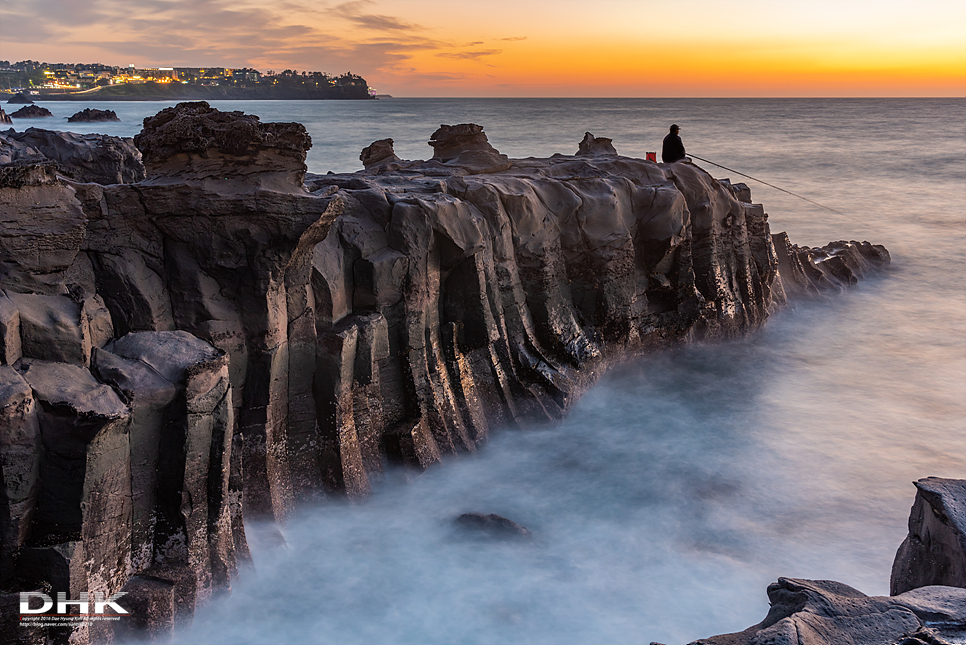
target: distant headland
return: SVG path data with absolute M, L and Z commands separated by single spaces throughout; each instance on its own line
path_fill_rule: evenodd
M 374 99 L 376 92 L 363 77 L 347 72 L 336 77 L 326 73 L 291 70 L 262 72 L 253 68 L 195 67 L 161 67 L 145 68 L 108 66 L 98 63 L 50 63 L 29 60 L 17 62 L 0 61 L 0 99 L 6 100 L 20 93 L 32 101 L 71 100 L 112 101 L 131 100 L 284 100 Z

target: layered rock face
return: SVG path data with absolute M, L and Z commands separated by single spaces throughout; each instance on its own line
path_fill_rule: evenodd
M 23 132 L 17 132 L 11 129 L 0 133 L 0 165 L 13 162 L 34 163 L 49 161 L 53 163 L 58 173 L 75 181 L 105 184 L 138 182 L 144 179 L 144 169 L 140 151 L 135 147 L 132 139 L 96 134 L 80 134 L 29 128 Z
M 389 139 L 367 147 L 365 172 L 304 179 L 309 136 L 299 124 L 262 124 L 256 116 L 216 111 L 204 103 L 186 103 L 149 118 L 137 139 L 147 176 L 136 183 L 65 181 L 46 152 L 0 165 L 1 356 L 4 368 L 2 445 L 5 491 L 0 562 L 4 590 L 123 591 L 139 617 L 126 626 L 161 633 L 228 581 L 246 549 L 240 513 L 283 519 L 297 504 L 332 494 L 362 497 L 391 462 L 424 468 L 449 453 L 475 450 L 492 428 L 561 417 L 610 364 L 634 354 L 698 338 L 729 338 L 758 328 L 789 294 L 849 285 L 864 271 L 889 265 L 885 248 L 845 241 L 820 249 L 799 248 L 769 232 L 766 215 L 744 186 L 721 182 L 689 163 L 664 165 L 616 156 L 605 139 L 586 140 L 586 156 L 511 160 L 491 147 L 479 125 L 442 126 L 432 137 L 433 160 L 399 161 Z M 86 632 L 76 638 L 100 642 L 106 635 Z

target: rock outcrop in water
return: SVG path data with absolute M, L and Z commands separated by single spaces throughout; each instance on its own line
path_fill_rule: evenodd
M 870 597 L 840 582 L 781 578 L 768 587 L 769 613 L 762 622 L 742 632 L 694 641 L 691 645 L 947 645 L 960 642 L 966 634 L 966 590 L 948 587 L 923 587 L 892 597 Z
M 30 104 L 23 107 L 9 115 L 13 118 L 38 118 L 53 117 L 53 114 L 46 108 Z
M 121 120 L 113 110 L 104 110 L 98 109 L 86 108 L 78 112 L 67 118 L 68 122 L 118 122 Z
M 900 547 L 892 569 L 891 597 L 870 597 L 840 582 L 781 578 L 767 588 L 770 610 L 764 620 L 742 632 L 693 641 L 692 645 L 837 645 L 843 643 L 855 645 L 949 645 L 966 642 L 966 555 L 964 533 L 966 513 L 966 481 L 930 477 L 915 482 L 918 491 L 909 519 L 909 535 Z
M 19 92 L 11 96 L 7 101 L 8 104 L 32 104 L 35 102 L 26 95 L 21 92 Z
M 966 588 L 966 480 L 957 480 L 929 477 L 915 482 L 917 493 L 909 520 L 909 534 L 898 550 L 891 574 L 891 594 L 897 595 L 916 588 L 931 585 L 942 585 Z
M 0 462 L 4 491 L 0 498 L 0 603 L 15 603 L 18 590 L 124 593 L 138 617 L 125 625 L 158 634 L 190 614 L 195 604 L 229 584 L 238 562 L 248 557 L 241 514 L 282 519 L 299 503 L 330 495 L 363 496 L 391 462 L 424 468 L 451 452 L 474 451 L 493 427 L 559 419 L 610 364 L 635 354 L 699 338 L 728 339 L 758 328 L 793 293 L 849 284 L 865 270 L 889 265 L 885 248 L 845 241 L 822 249 L 799 248 L 769 233 L 767 216 L 744 186 L 718 181 L 690 163 L 663 165 L 609 154 L 512 161 L 494 149 L 478 125 L 442 126 L 431 139 L 435 157 L 427 161 L 392 160 L 391 144 L 371 147 L 367 171 L 314 178 L 303 184 L 309 138 L 301 124 L 265 124 L 249 114 L 220 112 L 203 103 L 186 103 L 151 116 L 136 139 L 147 177 L 128 184 L 119 170 L 98 183 L 71 182 L 61 177 L 76 155 L 54 155 L 36 141 L 50 139 L 86 150 L 76 136 L 4 134 L 0 172 L 0 379 Z M 75 632 L 74 642 L 107 642 L 99 624 Z

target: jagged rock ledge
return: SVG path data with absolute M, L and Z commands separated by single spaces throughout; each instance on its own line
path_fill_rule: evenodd
M 781 578 L 767 588 L 770 608 L 764 620 L 742 632 L 693 641 L 690 645 L 948 645 L 966 642 L 966 485 L 966 481 L 929 477 L 915 482 L 918 491 L 909 519 L 909 535 L 898 550 L 892 571 L 891 597 L 870 597 L 840 582 Z
M 262 124 L 256 116 L 220 112 L 201 102 L 180 104 L 147 119 L 133 151 L 119 138 L 80 139 L 67 133 L 0 134 L 0 364 L 0 462 L 5 490 L 0 497 L 0 604 L 16 603 L 18 591 L 125 592 L 138 617 L 125 625 L 158 635 L 190 615 L 196 603 L 229 585 L 234 571 L 248 556 L 241 515 L 283 518 L 298 504 L 331 495 L 363 496 L 391 463 L 425 468 L 449 453 L 475 450 L 492 428 L 559 419 L 611 364 L 642 352 L 699 338 L 726 339 L 755 330 L 791 296 L 847 287 L 866 271 L 888 267 L 888 251 L 866 242 L 838 242 L 818 250 L 793 246 L 783 234 L 771 235 L 763 207 L 752 203 L 747 186 L 720 181 L 690 163 L 661 164 L 618 156 L 610 141 L 587 134 L 577 155 L 512 161 L 491 147 L 479 125 L 442 126 L 432 137 L 433 159 L 401 161 L 385 139 L 363 151 L 364 172 L 304 178 L 309 136 L 300 124 Z M 102 144 L 117 154 L 100 156 L 99 180 L 81 173 L 91 151 Z M 93 627 L 75 632 L 74 642 L 107 642 L 110 636 Z M 23 633 L 24 642 L 57 634 Z

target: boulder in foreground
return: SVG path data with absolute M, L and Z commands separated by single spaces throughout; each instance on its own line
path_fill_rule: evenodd
M 917 493 L 909 520 L 909 533 L 899 549 L 893 566 L 891 580 L 891 594 L 898 595 L 915 588 L 931 585 L 966 587 L 966 480 L 958 480 L 929 477 L 915 482 Z
M 740 633 L 728 634 L 695 641 L 690 645 L 942 645 L 961 641 L 966 620 L 966 590 L 947 587 L 924 587 L 893 597 L 869 597 L 841 582 L 781 578 L 767 588 L 771 608 L 762 622 Z

